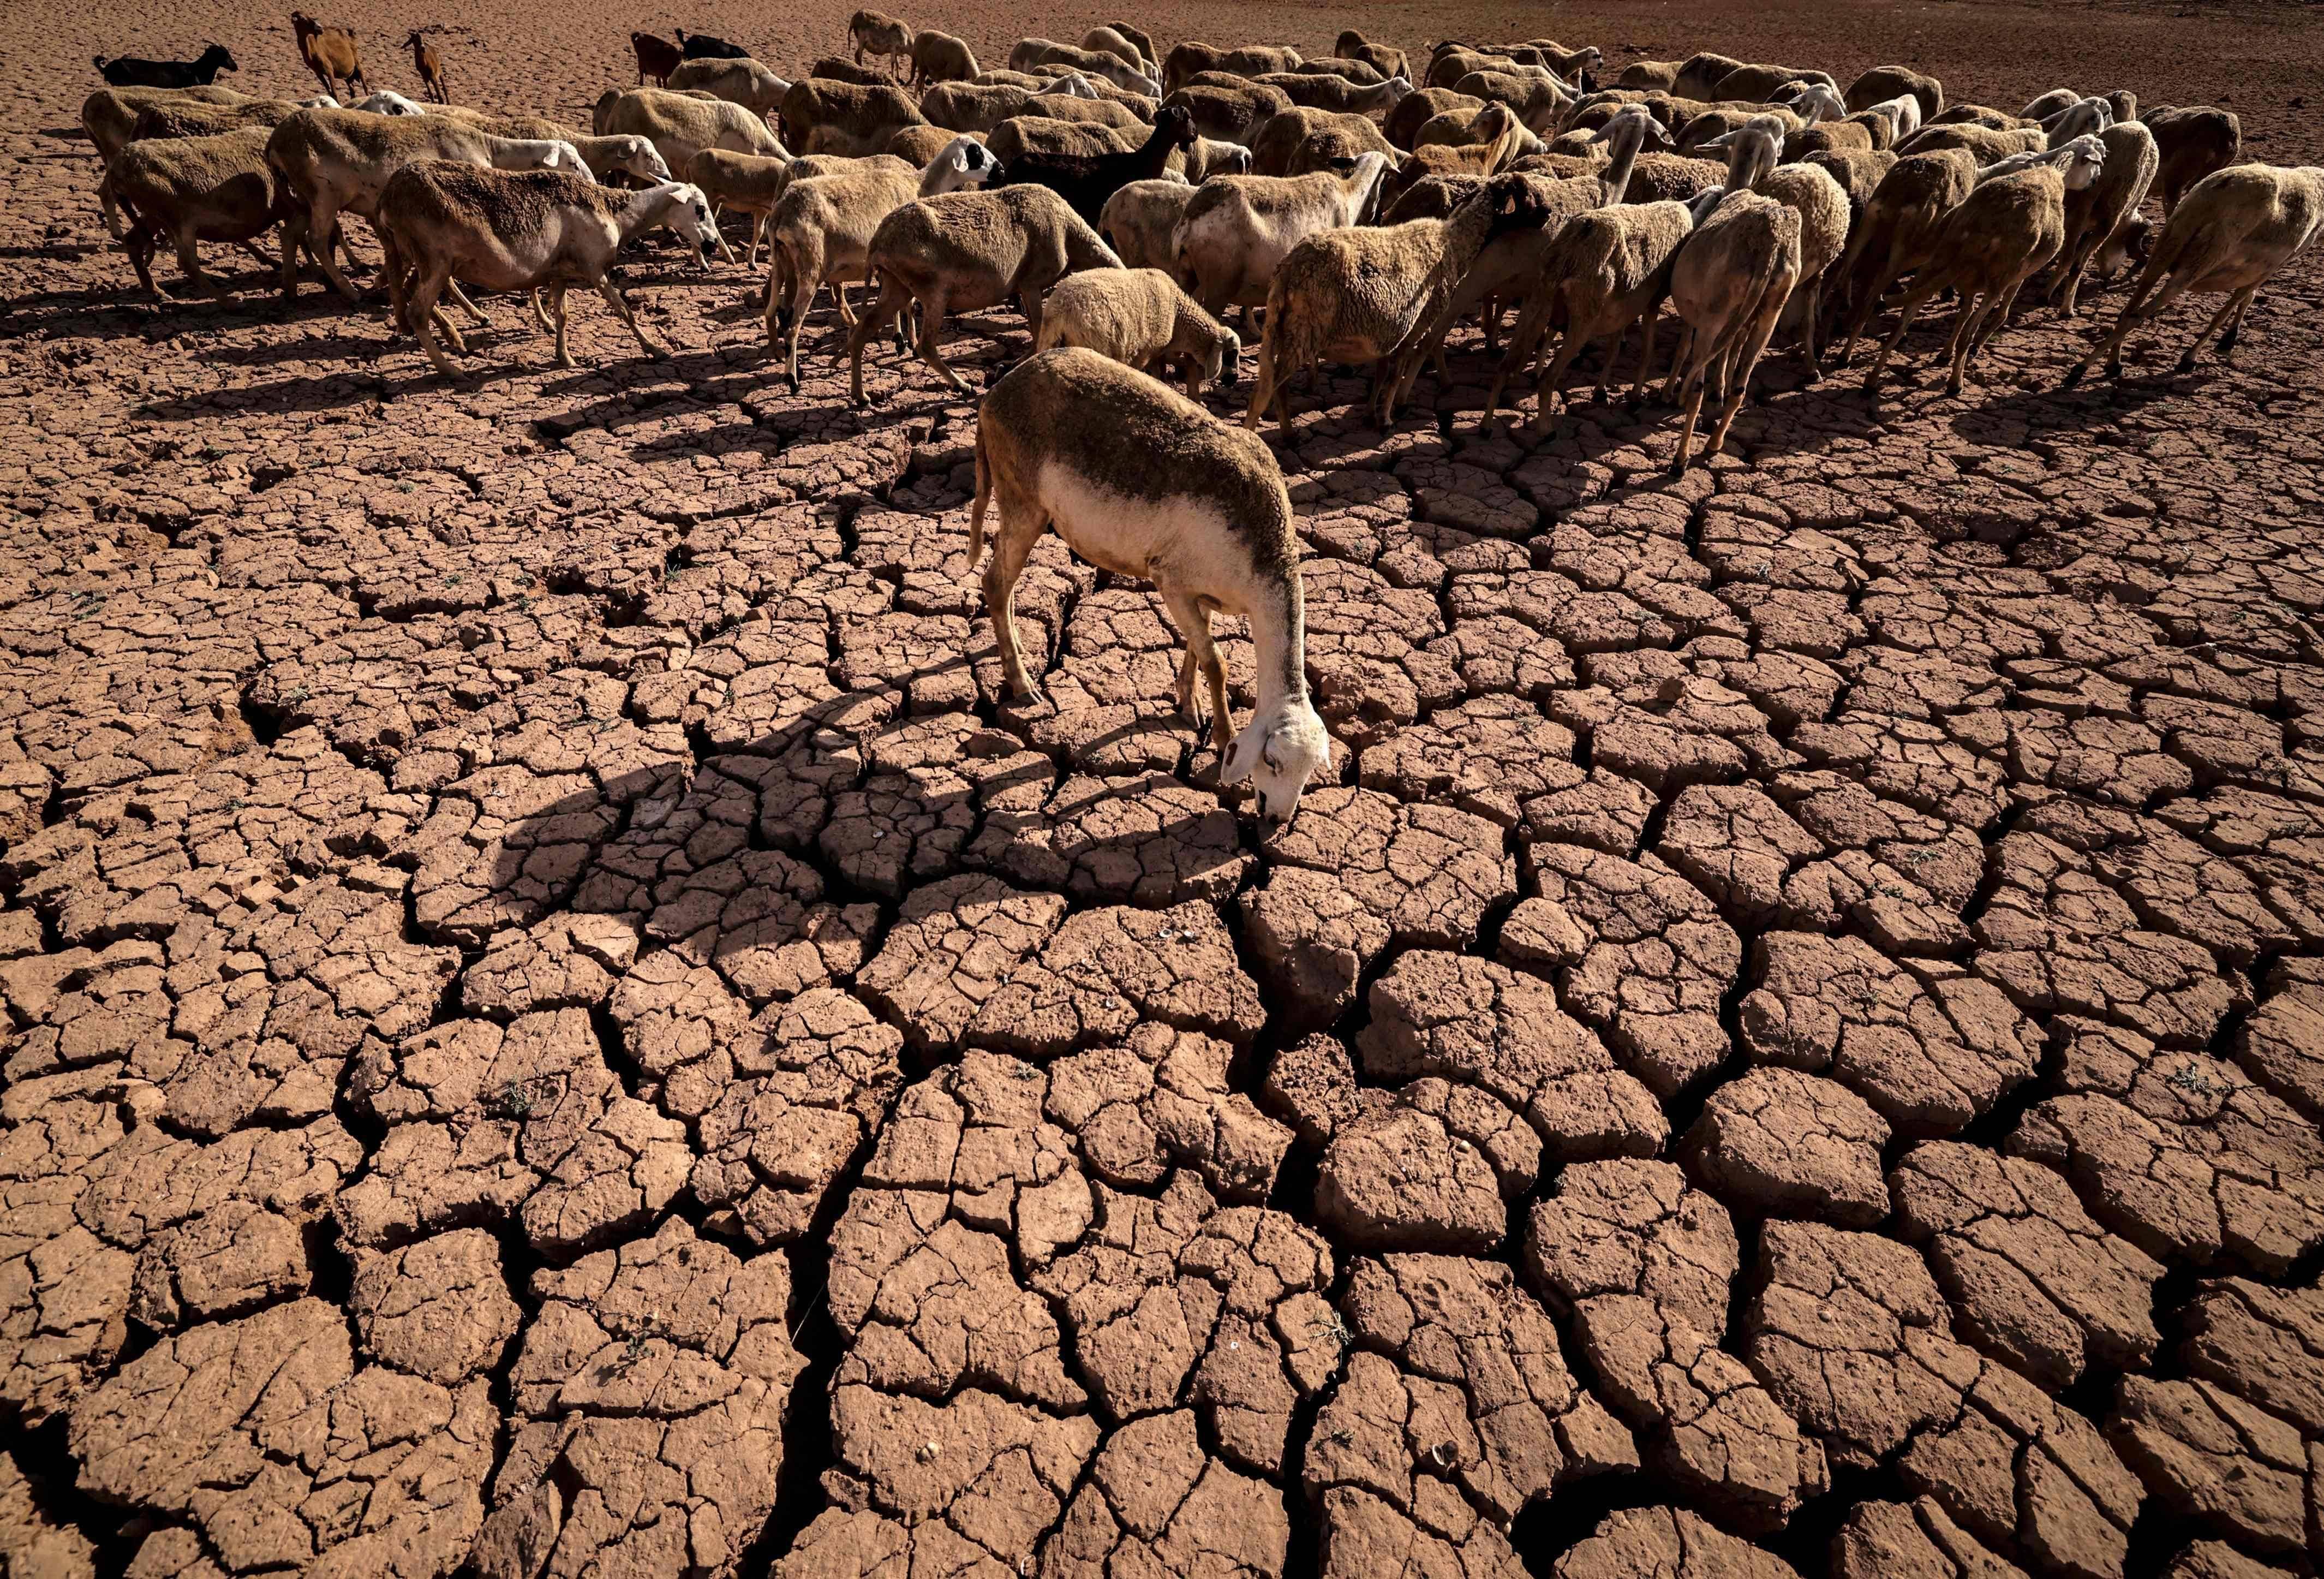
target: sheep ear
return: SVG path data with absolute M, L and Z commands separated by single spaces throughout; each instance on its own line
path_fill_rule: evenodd
M 1220 762 L 1218 772 L 1218 783 L 1222 787 L 1247 781 L 1255 771 L 1259 753 L 1251 744 L 1250 732 L 1246 731 L 1233 737 Z

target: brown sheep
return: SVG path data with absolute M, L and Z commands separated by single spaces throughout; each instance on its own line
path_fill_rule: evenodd
M 650 33 L 632 32 L 631 39 L 638 70 L 637 86 L 643 87 L 650 77 L 658 86 L 667 86 L 669 77 L 682 62 L 683 57 L 677 45 Z
M 295 11 L 290 14 L 301 59 L 317 78 L 325 94 L 338 97 L 342 92 L 340 82 L 366 96 L 370 91 L 362 69 L 355 33 L 351 30 L 325 26 L 303 12 Z
M 2236 163 L 2241 152 L 2240 120 L 2234 113 L 2206 106 L 2178 108 L 2164 106 L 2149 110 L 2142 120 L 2155 139 L 2161 161 L 2158 177 L 2165 215 L 2174 212 L 2182 195 L 2211 173 Z
M 1910 95 L 1919 103 L 1923 121 L 1932 121 L 1946 109 L 1942 81 L 1904 66 L 1881 66 L 1867 70 L 1851 83 L 1843 97 L 1849 113 L 1859 113 L 1873 105 L 1900 95 Z
M 438 53 L 424 36 L 424 30 L 417 28 L 411 30 L 407 39 L 407 46 L 411 51 L 415 71 L 421 82 L 425 96 L 429 102 L 444 105 L 450 104 L 447 82 Z
M 2094 260 L 2100 259 L 2132 222 L 2151 187 L 2160 164 L 2158 148 L 2149 129 L 2133 120 L 2115 125 L 2098 134 L 2105 149 L 2105 162 L 2098 178 L 2084 188 L 2069 191 L 2066 201 L 2066 233 L 2051 295 L 2063 318 L 2075 316 L 2079 282 Z

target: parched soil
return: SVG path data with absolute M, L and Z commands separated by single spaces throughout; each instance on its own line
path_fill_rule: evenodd
M 281 14 L 98 0 L 6 28 L 0 368 L 0 1574 L 486 1574 L 1685 1576 L 2312 1576 L 2324 1528 L 2324 273 L 2303 259 L 2252 309 L 2234 365 L 2170 371 L 2197 310 L 2133 338 L 2130 378 L 2063 394 L 2058 380 L 2123 290 L 2022 313 L 1948 400 L 1939 308 L 1880 401 L 1776 354 L 1728 453 L 1673 483 L 1671 414 L 1581 402 L 1559 438 L 1478 436 L 1489 360 L 1473 328 L 1395 431 L 1370 431 L 1351 371 L 1323 380 L 1277 450 L 1301 514 L 1312 679 L 1339 747 L 1290 829 L 1265 840 L 1170 697 L 1178 647 L 1157 596 L 1042 546 L 1019 591 L 1018 621 L 1054 706 L 1010 700 L 964 554 L 975 409 L 882 346 L 854 412 L 821 309 L 797 393 L 762 344 L 754 276 L 648 245 L 624 268 L 631 300 L 676 355 L 646 361 L 600 303 L 576 299 L 574 372 L 503 299 L 450 385 L 383 319 L 309 287 L 287 310 L 250 261 L 211 247 L 234 298 L 146 305 L 100 225 L 77 114 L 94 52 L 183 57 L 226 42 L 243 88 L 308 93 Z M 1160 39 L 1282 40 L 1320 54 L 1345 23 L 1402 44 L 1549 32 L 1624 62 L 1705 49 L 1852 73 L 1896 60 L 2004 108 L 2058 84 L 2236 110 L 2255 158 L 2316 162 L 2320 23 L 2313 8 L 1911 5 L 1240 7 L 1188 0 L 1133 20 Z M 403 32 L 435 22 L 457 98 L 583 120 L 639 27 L 701 26 L 793 70 L 842 42 L 846 5 L 638 12 L 390 0 L 353 14 L 378 84 L 410 88 Z M 985 56 L 1100 22 L 1012 5 L 939 17 Z M 960 325 L 954 358 L 980 385 L 1028 348 L 1010 311 Z M 1249 643 L 1222 642 L 1247 709 Z

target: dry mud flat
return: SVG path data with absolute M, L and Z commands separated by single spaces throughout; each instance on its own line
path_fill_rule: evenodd
M 11 74 L 0 563 L 0 1570 L 11 1574 L 531 1574 L 1751 1575 L 2242 1579 L 2315 1570 L 2324 1485 L 2324 445 L 2312 263 L 2261 299 L 2236 366 L 2054 394 L 2081 333 L 2038 311 L 1997 339 L 1962 402 L 1918 368 L 1879 405 L 1780 359 L 1733 452 L 1673 485 L 1667 413 L 1592 407 L 1556 442 L 1475 436 L 1487 363 L 1472 333 L 1410 422 L 1367 432 L 1349 379 L 1279 447 L 1306 535 L 1310 667 L 1342 750 L 1290 830 L 1263 844 L 1167 702 L 1177 650 L 1157 599 L 1042 548 L 1018 600 L 1054 709 L 1010 705 L 963 557 L 973 408 L 878 356 L 876 411 L 851 414 L 821 340 L 800 394 L 772 378 L 739 270 L 706 280 L 649 250 L 631 290 L 677 358 L 648 364 L 600 310 L 576 309 L 582 372 L 555 374 L 506 304 L 459 385 L 335 302 L 128 305 L 69 126 L 92 52 L 227 37 L 254 84 L 293 87 L 281 24 L 100 5 L 5 47 Z M 2060 79 L 2238 108 L 2260 157 L 2317 160 L 2292 97 L 2315 79 L 2312 18 L 1975 9 L 1307 18 L 1275 29 L 1194 6 L 1154 31 L 1323 44 L 1342 19 L 1398 38 L 1554 30 L 1610 49 L 1922 63 L 1971 97 L 2015 102 Z M 616 73 L 620 19 L 498 11 L 456 44 L 456 92 L 568 115 Z M 1007 313 L 968 325 L 959 360 L 984 376 L 1025 347 Z M 796 67 L 842 32 L 827 6 L 768 53 Z M 971 39 L 989 53 L 1055 18 L 996 14 Z M 761 42 L 765 20 L 713 12 L 700 25 Z

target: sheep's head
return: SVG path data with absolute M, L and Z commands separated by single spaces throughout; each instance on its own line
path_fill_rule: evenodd
M 984 144 L 973 136 L 963 134 L 956 137 L 939 152 L 933 165 L 946 189 L 987 185 L 996 180 L 1001 167 Z
M 1255 810 L 1264 828 L 1270 833 L 1287 826 L 1296 813 L 1306 782 L 1329 762 L 1331 739 L 1321 717 L 1304 696 L 1286 700 L 1271 712 L 1258 716 L 1231 742 L 1220 766 L 1219 781 L 1222 786 L 1250 780 L 1256 796 Z
M 1536 185 L 1525 175 L 1503 174 L 1489 180 L 1471 200 L 1489 204 L 1488 238 L 1517 230 L 1538 228 L 1547 222 L 1548 208 Z
M 1183 106 L 1173 106 L 1158 111 L 1154 123 L 1154 134 L 1164 139 L 1167 146 L 1177 149 L 1190 148 L 1196 139 L 1194 121 L 1190 111 Z
M 1670 146 L 1674 139 L 1645 105 L 1621 106 L 1588 140 L 1590 145 L 1613 143 L 1625 136 L 1634 139 L 1634 146 L 1651 141 Z
M 669 199 L 666 223 L 696 251 L 706 267 L 720 242 L 708 202 L 700 189 L 693 185 L 673 182 L 662 189 Z
M 538 168 L 577 175 L 586 180 L 595 180 L 593 173 L 573 143 L 561 140 L 548 140 Z
M 2102 172 L 2106 152 L 2104 143 L 2096 134 L 2085 134 L 2052 152 L 2062 171 L 2064 183 L 2069 189 L 2079 189 L 2092 185 Z
M 656 146 L 644 136 L 624 135 L 617 140 L 613 166 L 643 182 L 656 184 L 672 180 L 672 173 Z

